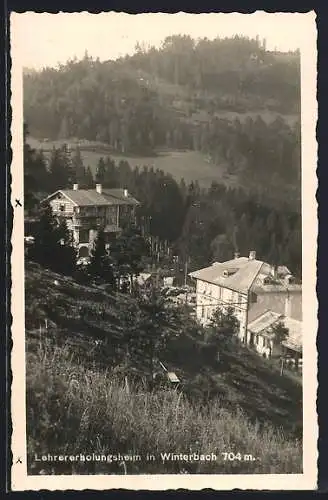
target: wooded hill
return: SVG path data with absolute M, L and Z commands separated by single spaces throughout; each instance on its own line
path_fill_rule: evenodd
M 145 50 L 138 46 L 135 55 L 113 61 L 101 62 L 86 55 L 81 61 L 72 60 L 56 68 L 47 68 L 40 72 L 27 72 L 24 77 L 24 116 L 32 136 L 52 139 L 73 137 L 107 143 L 113 151 L 130 154 L 156 154 L 157 149 L 192 149 L 203 152 L 215 164 L 226 163 L 231 171 L 241 175 L 245 184 L 251 181 L 265 186 L 273 182 L 276 190 L 287 184 L 300 184 L 300 58 L 297 52 L 278 56 L 265 50 L 265 42 L 239 37 L 209 41 L 205 39 L 196 41 L 184 35 L 166 38 L 160 49 L 152 48 Z

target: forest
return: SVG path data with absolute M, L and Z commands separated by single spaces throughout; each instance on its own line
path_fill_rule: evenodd
M 33 150 L 25 140 L 24 152 L 25 196 L 25 208 L 32 210 L 38 200 L 59 188 L 70 188 L 75 181 L 83 188 L 93 188 L 96 182 L 107 188 L 125 187 L 142 203 L 137 213 L 139 226 L 143 229 L 144 233 L 158 238 L 159 242 L 167 241 L 175 253 L 184 263 L 187 259 L 191 270 L 207 266 L 211 261 L 231 259 L 236 250 L 247 256 L 250 249 L 255 249 L 259 258 L 278 265 L 286 264 L 295 275 L 301 276 L 301 218 L 297 212 L 289 211 L 283 204 L 280 208 L 270 207 L 263 196 L 250 196 L 241 189 L 230 189 L 214 181 L 209 189 L 201 189 L 197 181 L 188 184 L 182 179 L 179 183 L 171 176 L 160 170 L 155 170 L 146 166 L 132 168 L 126 159 L 117 163 L 109 157 L 100 158 L 95 177 L 84 165 L 78 148 L 72 155 L 65 147 L 54 149 L 48 163 L 42 151 Z
M 202 151 L 214 165 L 226 164 L 229 172 L 238 175 L 244 185 L 257 185 L 262 188 L 269 186 L 278 194 L 287 190 L 285 198 L 300 196 L 300 60 L 298 52 L 277 55 L 266 50 L 264 41 L 239 37 L 211 40 L 204 39 L 196 41 L 187 36 L 173 36 L 165 39 L 159 49 L 136 46 L 136 54 L 113 61 L 101 62 L 92 58 L 86 53 L 82 60 L 73 59 L 55 68 L 46 68 L 40 72 L 26 72 L 24 76 L 24 118 L 33 137 L 53 139 L 86 139 L 107 144 L 112 151 L 123 154 L 156 155 L 157 151 L 165 149 Z M 233 118 L 226 113 L 235 113 Z
M 46 68 L 39 72 L 26 72 L 24 76 L 24 119 L 28 126 L 25 130 L 25 206 L 31 206 L 36 193 L 47 193 L 79 183 L 81 187 L 93 187 L 96 181 L 107 187 L 126 187 L 141 202 L 138 217 L 145 230 L 162 241 L 168 241 L 176 253 L 189 260 L 191 268 L 205 266 L 211 261 L 230 258 L 236 250 L 246 255 L 251 248 L 257 250 L 259 258 L 289 266 L 296 275 L 301 273 L 300 181 L 301 177 L 300 139 L 300 52 L 280 54 L 267 51 L 265 40 L 238 37 L 212 40 L 203 39 L 196 41 L 187 36 L 167 37 L 160 48 L 136 46 L 135 54 L 113 61 L 101 62 L 92 58 L 86 53 L 82 60 L 73 59 L 55 68 Z M 214 164 L 226 164 L 228 172 L 238 176 L 240 188 L 227 187 L 218 176 L 209 189 L 200 188 L 197 179 L 188 183 L 147 165 L 130 166 L 129 153 L 154 155 L 162 148 L 171 149 L 188 149 L 200 151 Z M 53 149 L 49 158 L 28 146 L 27 133 L 35 137 L 53 139 L 88 139 L 107 144 L 109 153 L 99 161 L 95 172 L 85 165 L 78 145 L 72 153 L 65 145 Z M 119 161 L 114 161 L 110 156 L 111 151 L 126 155 Z M 227 111 L 236 113 L 233 118 L 223 115 Z

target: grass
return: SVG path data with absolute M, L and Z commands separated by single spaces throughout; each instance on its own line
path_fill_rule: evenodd
M 118 164 L 121 160 L 127 160 L 133 169 L 136 165 L 140 168 L 146 166 L 161 170 L 165 173 L 171 174 L 179 183 L 182 178 L 188 183 L 197 180 L 201 188 L 209 188 L 213 180 L 230 188 L 241 188 L 249 194 L 258 193 L 260 185 L 260 192 L 265 193 L 266 201 L 269 205 L 277 206 L 288 203 L 293 210 L 299 210 L 299 188 L 289 184 L 284 184 L 280 182 L 276 185 L 267 187 L 267 178 L 252 180 L 247 173 L 229 171 L 229 165 L 223 161 L 217 164 L 212 161 L 204 154 L 198 151 L 186 150 L 166 150 L 158 151 L 156 156 L 144 156 L 122 155 L 113 153 L 108 146 L 100 143 L 84 141 L 80 147 L 84 165 L 90 167 L 93 175 L 95 175 L 99 158 L 109 156 Z M 66 140 L 49 141 L 44 143 L 37 139 L 29 137 L 29 144 L 36 149 L 43 149 L 45 156 L 49 157 L 53 147 L 59 147 L 64 143 L 69 143 L 73 151 L 77 143 Z M 230 120 L 237 114 L 227 111 Z M 270 121 L 270 112 L 264 115 L 264 119 Z
M 85 368 L 83 361 L 75 359 L 74 350 L 68 345 L 61 348 L 45 340 L 40 345 L 36 344 L 34 352 L 29 351 L 27 358 L 27 395 L 28 465 L 29 473 L 67 474 L 76 473 L 84 474 L 197 473 L 242 473 L 246 474 L 267 473 L 296 473 L 301 471 L 301 444 L 296 440 L 289 440 L 270 426 L 264 428 L 250 422 L 245 414 L 238 408 L 233 411 L 226 410 L 218 398 L 206 405 L 193 404 L 181 393 L 171 390 L 162 390 L 147 393 L 143 387 L 133 386 L 127 389 L 112 371 Z M 135 461 L 124 459 L 123 463 L 102 461 L 82 462 L 35 462 L 35 456 L 40 457 L 48 454 L 74 456 L 82 454 L 135 456 Z M 213 455 L 211 461 L 162 460 L 162 453 L 189 454 L 193 453 Z M 241 460 L 224 460 L 224 452 L 240 453 Z M 147 460 L 147 454 L 154 455 L 154 460 Z
M 223 182 L 233 182 L 234 176 L 227 176 L 225 167 L 222 165 L 217 165 L 207 162 L 204 154 L 196 151 L 159 151 L 157 155 L 148 157 L 144 156 L 121 155 L 113 153 L 108 150 L 108 145 L 105 150 L 104 145 L 96 144 L 93 146 L 80 146 L 84 165 L 89 166 L 94 174 L 100 157 L 105 157 L 109 155 L 118 163 L 121 160 L 127 160 L 132 168 L 136 166 L 142 167 L 146 166 L 161 170 L 172 175 L 178 182 L 183 177 L 187 183 L 198 180 L 201 187 L 209 187 L 212 181 Z M 70 143 L 70 141 L 51 141 L 44 143 L 34 138 L 29 138 L 29 144 L 36 149 L 42 148 L 45 154 L 48 158 L 53 147 L 59 147 L 64 143 Z M 70 147 L 75 148 L 75 144 L 73 142 Z M 96 149 L 92 152 L 90 149 Z
M 237 473 L 270 473 L 301 472 L 302 388 L 300 382 L 279 375 L 279 370 L 253 352 L 237 344 L 222 356 L 222 362 L 217 364 L 201 338 L 191 334 L 174 338 L 160 356 L 169 369 L 176 372 L 182 383 L 182 395 L 171 391 L 152 392 L 136 384 L 127 393 L 118 374 L 114 353 L 123 325 L 119 323 L 118 309 L 129 305 L 130 297 L 108 293 L 98 287 L 81 284 L 27 261 L 25 275 L 26 305 L 27 391 L 29 471 L 33 474 L 48 465 L 33 463 L 34 454 L 91 452 L 155 454 L 155 462 L 142 461 L 126 465 L 129 473 L 153 473 L 180 472 L 185 469 L 190 472 Z M 187 452 L 196 445 L 202 453 L 218 453 L 218 461 L 202 463 L 160 462 L 160 452 Z M 103 463 L 96 466 L 79 464 L 81 473 L 122 473 L 123 469 L 114 464 Z M 249 463 L 236 461 L 224 462 L 220 453 L 225 451 L 252 455 L 261 459 Z M 48 472 L 55 466 L 55 473 L 72 473 L 71 463 L 49 464 Z M 81 317 L 81 306 L 96 312 L 96 320 Z M 46 336 L 39 335 L 38 328 L 47 316 L 49 328 Z M 94 345 L 97 339 L 104 341 L 101 345 Z

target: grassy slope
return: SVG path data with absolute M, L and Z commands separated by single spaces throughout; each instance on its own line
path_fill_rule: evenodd
M 236 180 L 234 176 L 226 174 L 226 168 L 224 164 L 218 165 L 207 162 L 204 154 L 196 151 L 166 151 L 160 152 L 155 156 L 146 157 L 138 156 L 125 156 L 110 152 L 107 145 L 107 150 L 98 144 L 93 147 L 96 151 L 91 151 L 92 146 L 88 146 L 87 151 L 83 145 L 80 147 L 83 160 L 85 166 L 89 166 L 95 175 L 98 162 L 101 157 L 111 156 L 118 164 L 120 160 L 127 160 L 132 168 L 136 166 L 142 167 L 146 166 L 161 170 L 172 175 L 178 182 L 183 177 L 187 183 L 197 179 L 202 187 L 209 187 L 212 181 L 223 182 L 227 184 L 232 185 Z M 27 139 L 31 147 L 37 149 L 42 148 L 48 158 L 53 147 L 58 147 L 65 143 L 71 144 L 69 140 L 55 141 L 51 141 L 44 143 L 37 139 L 31 137 Z M 73 142 L 70 147 L 74 149 L 75 145 Z
M 41 348 L 28 355 L 27 392 L 28 404 L 28 447 L 30 454 L 29 465 L 34 473 L 39 471 L 33 468 L 33 453 L 40 455 L 50 453 L 74 455 L 82 453 L 141 455 L 141 460 L 134 463 L 126 462 L 127 473 L 178 473 L 184 471 L 192 473 L 284 473 L 301 472 L 301 447 L 296 441 L 287 439 L 271 428 L 263 429 L 251 423 L 239 408 L 232 411 L 226 410 L 219 399 L 204 407 L 190 403 L 184 395 L 172 390 L 163 390 L 156 392 L 147 392 L 142 388 L 129 387 L 129 391 L 111 374 L 98 369 L 86 369 L 82 361 L 72 360 L 74 353 L 71 348 L 53 349 L 43 342 Z M 121 473 L 117 463 L 83 464 L 72 470 L 70 464 L 51 464 L 53 472 L 43 462 L 42 467 L 49 473 Z M 161 462 L 161 453 L 190 453 L 194 451 L 205 454 L 215 453 L 217 459 L 206 463 Z M 222 455 L 223 451 L 229 453 L 252 454 L 254 460 L 225 462 Z M 149 463 L 145 458 L 147 453 L 155 454 L 156 460 Z
M 300 435 L 301 417 L 301 386 L 287 378 L 282 377 L 261 358 L 250 351 L 238 348 L 225 357 L 224 366 L 208 366 L 199 342 L 193 338 L 169 345 L 165 360 L 178 374 L 184 385 L 183 396 L 178 400 L 178 395 L 169 391 L 162 394 L 145 392 L 144 388 L 131 388 L 131 394 L 127 394 L 112 374 L 111 343 L 101 347 L 94 346 L 93 338 L 118 338 L 121 325 L 117 324 L 117 311 L 128 298 L 122 296 L 114 297 L 95 287 L 83 286 L 42 269 L 35 264 L 27 263 L 26 272 L 27 368 L 27 393 L 29 452 L 45 453 L 51 451 L 71 453 L 86 451 L 156 453 L 171 451 L 175 453 L 186 452 L 195 447 L 203 453 L 229 451 L 252 454 L 260 459 L 251 463 L 239 462 L 223 463 L 221 454 L 218 462 L 191 467 L 190 472 L 298 472 L 301 466 L 301 447 L 294 439 Z M 79 306 L 91 303 L 100 309 L 106 307 L 110 321 L 102 325 L 101 314 L 94 325 L 84 323 L 79 316 Z M 156 464 L 133 464 L 133 472 L 180 472 L 182 463 L 164 465 L 156 460 Z M 34 329 L 43 315 L 52 318 L 51 329 L 47 336 L 40 338 Z M 115 465 L 110 467 L 106 463 L 107 471 L 119 473 Z M 265 422 L 267 428 L 257 424 L 256 420 Z M 44 312 L 50 303 L 52 311 Z M 61 283 L 54 287 L 55 278 Z

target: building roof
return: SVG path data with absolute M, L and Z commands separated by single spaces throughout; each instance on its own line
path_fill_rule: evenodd
M 248 326 L 248 330 L 256 334 L 263 332 L 274 325 L 276 323 L 283 317 L 281 314 L 268 310 L 263 313 L 252 321 Z
M 98 193 L 95 189 L 91 190 L 82 190 L 60 190 L 59 192 L 63 194 L 71 200 L 78 206 L 92 206 L 96 205 L 100 206 L 111 205 L 110 200 L 102 194 Z
M 180 381 L 176 374 L 173 372 L 167 372 L 167 376 L 169 381 L 173 383 L 179 383 Z
M 266 265 L 264 262 L 254 259 L 250 259 L 246 257 L 241 257 L 222 263 L 216 262 L 206 268 L 190 273 L 189 275 L 194 278 L 214 284 L 227 288 L 245 293 L 250 289 L 255 279 L 262 268 L 262 267 Z
M 273 267 L 269 264 L 256 259 L 250 259 L 247 257 L 239 257 L 222 263 L 216 262 L 210 266 L 190 273 L 189 276 L 204 281 L 244 293 L 251 289 L 255 292 L 260 293 L 285 292 L 302 293 L 302 284 L 286 284 L 284 280 L 289 271 L 285 266 L 278 266 L 276 276 L 272 275 Z M 267 283 L 263 280 L 270 278 Z
M 48 200 L 60 193 L 71 200 L 76 206 L 97 206 L 120 205 L 139 205 L 138 201 L 128 193 L 125 197 L 123 189 L 103 189 L 101 194 L 95 190 L 97 189 L 79 189 L 75 190 L 71 189 L 67 189 L 63 190 L 59 190 L 45 198 Z
M 289 332 L 288 338 L 282 342 L 283 345 L 293 350 L 297 350 L 299 353 L 302 349 L 302 322 L 289 317 L 285 317 L 283 322 L 286 328 L 288 328 Z
M 151 273 L 141 273 L 137 276 L 136 281 L 137 283 L 142 286 L 143 285 L 152 277 Z
M 288 330 L 288 336 L 282 343 L 284 346 L 296 351 L 301 352 L 302 348 L 302 322 L 269 310 L 259 316 L 248 325 L 248 330 L 256 334 L 261 334 L 264 336 L 272 336 L 270 330 L 273 326 L 281 321 Z
M 125 195 L 125 191 L 126 190 L 117 188 L 113 189 L 107 189 L 103 188 L 102 193 L 111 200 L 113 204 L 119 204 L 136 205 L 140 205 L 139 201 L 134 198 L 129 192 L 126 197 Z
M 252 289 L 255 293 L 273 293 L 271 292 L 277 293 L 279 292 L 286 293 L 287 291 L 291 293 L 298 294 L 302 293 L 302 285 L 300 284 L 283 284 L 279 282 L 272 284 L 266 284 L 260 283 L 255 281 L 253 286 Z

